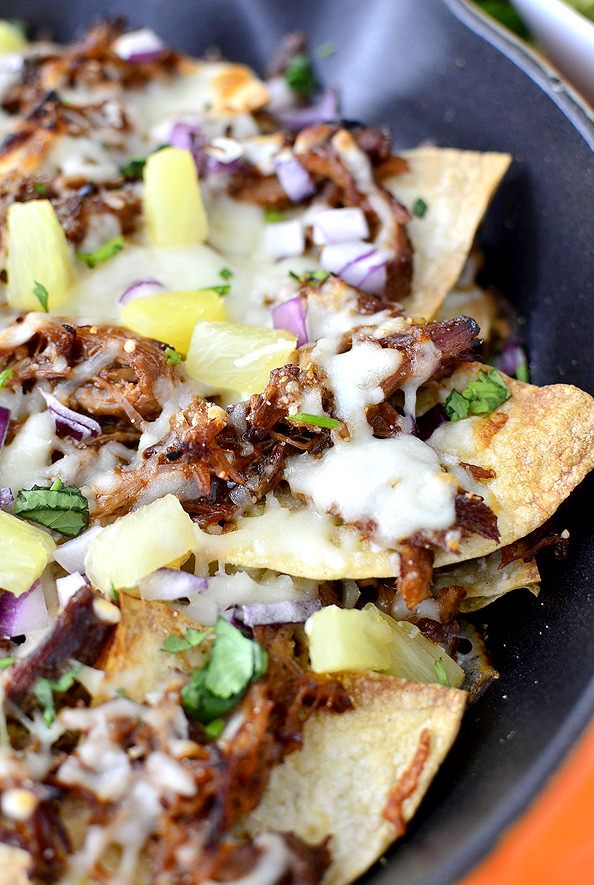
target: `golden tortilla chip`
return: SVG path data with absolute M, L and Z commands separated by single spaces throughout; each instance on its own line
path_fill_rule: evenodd
M 147 693 L 165 685 L 175 673 L 186 669 L 184 656 L 161 651 L 165 639 L 171 634 L 182 636 L 188 627 L 196 628 L 197 624 L 165 602 L 144 601 L 122 592 L 120 596 L 121 620 L 117 626 L 112 640 L 95 666 L 103 670 L 105 674 L 99 692 L 94 698 L 94 703 L 100 703 L 113 697 L 117 689 L 123 689 L 130 699 L 140 703 L 144 701 Z
M 411 212 L 417 199 L 422 197 L 428 208 L 423 218 L 413 217 L 408 227 L 414 250 L 414 270 L 411 295 L 403 302 L 408 316 L 429 318 L 433 317 L 458 279 L 471 248 L 475 234 L 493 193 L 510 164 L 511 156 L 503 153 L 465 151 L 431 147 L 423 147 L 402 152 L 410 167 L 410 171 L 387 180 L 383 183 Z
M 0 843 L 0 885 L 30 885 L 31 880 L 28 873 L 30 867 L 32 862 L 30 854 L 25 850 L 18 847 L 2 843 Z
M 528 561 L 516 560 L 499 569 L 501 554 L 497 551 L 487 556 L 471 560 L 433 573 L 433 591 L 447 587 L 462 586 L 467 594 L 461 604 L 461 612 L 470 612 L 480 609 L 511 591 L 517 589 L 526 588 L 536 596 L 540 589 L 540 574 L 535 560 Z
M 306 841 L 317 842 L 329 835 L 332 863 L 324 879 L 324 885 L 343 885 L 354 880 L 372 865 L 404 830 L 404 824 L 410 820 L 457 734 L 466 701 L 466 692 L 437 685 L 422 685 L 381 675 L 361 674 L 344 678 L 356 708 L 343 714 L 317 713 L 305 724 L 303 749 L 291 754 L 272 772 L 269 784 L 259 805 L 247 818 L 246 829 L 252 836 L 272 829 L 291 830 Z M 356 777 L 352 772 L 356 760 Z M 383 815 L 390 814 L 392 823 Z
M 539 388 L 504 376 L 512 397 L 490 415 L 445 423 L 433 433 L 430 442 L 435 449 L 466 463 L 495 470 L 496 478 L 481 483 L 478 490 L 497 516 L 500 536 L 499 544 L 474 535 L 464 540 L 459 554 L 436 553 L 436 566 L 486 555 L 499 547 L 507 545 L 529 534 L 549 519 L 594 466 L 594 400 L 589 394 L 570 385 L 559 384 Z M 450 378 L 439 383 L 439 398 L 443 401 L 454 387 L 462 391 L 469 381 L 475 379 L 482 366 L 470 363 L 460 366 Z
M 450 320 L 461 315 L 469 316 L 476 320 L 481 330 L 480 337 L 486 341 L 490 338 L 497 312 L 497 302 L 493 295 L 477 286 L 473 286 L 463 289 L 456 286 L 447 296 L 435 318 L 439 322 Z

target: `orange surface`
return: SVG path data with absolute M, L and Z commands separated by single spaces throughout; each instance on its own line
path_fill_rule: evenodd
M 577 747 L 550 782 L 534 805 L 504 836 L 491 855 L 469 876 L 459 885 L 594 885 L 594 722 Z

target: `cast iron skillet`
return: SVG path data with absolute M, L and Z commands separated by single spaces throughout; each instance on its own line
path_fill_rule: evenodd
M 339 51 L 320 65 L 324 81 L 341 86 L 346 118 L 391 123 L 397 146 L 409 146 L 431 137 L 438 145 L 510 151 L 516 159 L 489 213 L 480 238 L 487 255 L 486 275 L 525 315 L 533 379 L 539 384 L 566 380 L 590 390 L 594 383 L 591 207 L 594 203 L 594 126 L 578 103 L 520 47 L 489 25 L 462 0 L 300 0 L 294 3 L 266 0 L 85 0 L 58 5 L 54 0 L 3 0 L 2 17 L 28 17 L 34 27 L 51 29 L 57 38 L 67 40 L 101 15 L 124 13 L 133 25 L 150 25 L 175 46 L 196 53 L 216 44 L 232 59 L 244 60 L 262 71 L 281 34 L 298 27 L 309 33 L 313 48 L 331 39 Z M 563 757 L 594 711 L 594 638 L 590 610 L 594 545 L 587 533 L 593 484 L 584 485 L 561 511 L 560 525 L 572 531 L 571 555 L 564 564 L 545 560 L 543 588 L 538 601 L 526 592 L 515 593 L 477 614 L 476 621 L 486 625 L 493 658 L 503 677 L 467 715 L 462 732 L 404 840 L 390 856 L 388 865 L 375 869 L 367 878 L 378 885 L 395 881 L 408 885 L 452 883 L 470 869 L 532 798 Z M 352 760 L 353 777 L 357 776 L 356 760 Z

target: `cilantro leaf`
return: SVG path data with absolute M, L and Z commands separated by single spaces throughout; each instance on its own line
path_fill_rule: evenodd
M 232 710 L 242 698 L 244 692 L 242 691 L 226 698 L 221 698 L 212 693 L 206 685 L 206 681 L 208 666 L 204 669 L 196 668 L 192 670 L 190 680 L 182 689 L 181 693 L 183 706 L 189 717 L 205 724 L 222 717 Z
M 220 736 L 225 727 L 225 723 L 223 719 L 219 718 L 213 720 L 204 726 L 204 731 L 207 737 L 214 740 Z
M 14 662 L 14 657 L 10 656 L 6 656 L 1 658 L 0 659 L 0 671 L 9 668 Z
M 449 419 L 454 422 L 473 415 L 485 415 L 490 414 L 502 404 L 510 398 L 511 394 L 499 372 L 492 370 L 488 372 L 480 370 L 476 379 L 468 383 L 462 392 L 455 389 L 451 392 L 444 404 L 445 410 Z
M 515 375 L 518 380 L 525 383 L 530 383 L 530 371 L 527 363 L 525 359 L 524 359 L 518 364 Z
M 225 267 L 219 271 L 219 275 L 222 279 L 227 280 L 233 278 L 233 273 L 229 268 Z
M 120 168 L 121 175 L 128 179 L 141 179 L 143 176 L 144 169 L 146 162 L 146 158 L 140 157 L 130 158 L 130 161 Z
M 289 88 L 294 92 L 300 96 L 306 97 L 310 96 L 318 90 L 318 84 L 313 69 L 311 58 L 307 55 L 303 53 L 299 53 L 292 58 L 285 69 L 284 76 Z
M 204 287 L 198 290 L 199 292 L 214 291 L 218 295 L 222 297 L 226 296 L 229 292 L 231 287 L 229 283 L 224 285 L 215 285 Z
M 13 375 L 13 371 L 10 367 L 0 371 L 0 388 L 2 388 L 6 383 Z
M 43 677 L 38 678 L 34 684 L 33 689 L 33 693 L 43 708 L 43 718 L 49 728 L 55 720 L 55 712 L 54 693 L 63 693 L 71 688 L 81 668 L 79 665 L 68 671 L 54 681 Z
M 94 252 L 77 252 L 77 257 L 86 264 L 90 269 L 94 268 L 98 265 L 104 263 L 121 251 L 124 247 L 124 237 L 119 235 L 98 247 Z
M 166 363 L 170 366 L 179 364 L 182 360 L 181 356 L 174 348 L 168 347 L 164 351 L 167 358 Z
M 440 684 L 446 687 L 450 687 L 450 683 L 445 667 L 444 663 L 441 657 L 434 662 L 434 667 L 438 680 Z
M 264 223 L 276 223 L 280 222 L 284 220 L 284 215 L 280 210 L 274 209 L 269 209 L 264 212 Z
M 35 192 L 41 196 L 45 196 L 47 193 L 47 186 L 44 182 L 38 181 L 33 184 Z
M 34 486 L 30 489 L 19 490 L 14 507 L 14 513 L 57 532 L 71 537 L 78 536 L 87 525 L 89 517 L 88 502 L 79 489 L 73 486 L 56 489 Z
M 331 429 L 335 429 L 341 426 L 341 422 L 338 420 L 330 417 L 314 415 L 306 413 L 298 413 L 292 416 L 289 416 L 289 420 L 294 423 L 301 424 L 307 424 Z
M 198 646 L 207 638 L 215 632 L 214 628 L 209 628 L 203 631 L 199 631 L 193 628 L 188 628 L 183 637 L 173 634 L 171 634 L 165 639 L 161 650 L 172 653 L 178 653 L 187 651 Z
M 423 198 L 419 197 L 415 201 L 412 208 L 413 215 L 419 218 L 423 218 L 425 215 L 429 207 L 427 202 Z
M 47 313 L 49 312 L 49 295 L 48 291 L 45 286 L 38 281 L 34 280 L 34 284 L 32 292 L 38 300 L 43 310 Z
M 330 272 L 323 270 L 308 270 L 299 275 L 293 271 L 289 270 L 288 274 L 291 278 L 302 284 L 313 286 L 324 283 L 330 277 Z

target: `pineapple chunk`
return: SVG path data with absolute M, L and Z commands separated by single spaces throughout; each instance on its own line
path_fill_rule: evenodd
M 212 290 L 205 289 L 196 291 L 159 293 L 136 299 L 123 306 L 120 315 L 121 323 L 130 329 L 144 336 L 163 341 L 171 345 L 182 354 L 187 354 L 195 324 L 202 320 L 225 320 L 224 300 Z
M 50 534 L 8 513 L 0 511 L 0 587 L 18 596 L 29 590 L 31 586 L 41 575 L 48 563 L 53 557 L 53 552 L 56 546 Z
M 27 45 L 27 41 L 19 28 L 9 22 L 4 20 L 0 20 L 0 55 L 10 54 L 23 52 Z
M 208 233 L 207 221 L 201 195 L 198 177 L 194 161 L 189 151 L 171 147 L 161 150 L 149 156 L 144 169 L 144 213 L 149 242 L 156 247 L 170 247 L 200 244 L 206 240 Z
M 8 210 L 8 299 L 12 307 L 27 310 L 41 310 L 42 306 L 33 291 L 37 283 L 43 284 L 48 294 L 48 309 L 53 312 L 63 304 L 74 281 L 73 258 L 64 233 L 51 203 L 46 199 L 24 203 L 13 203 Z
M 404 621 L 397 622 L 377 609 L 373 604 L 367 604 L 363 610 L 351 609 L 341 609 L 334 605 L 325 607 L 310 617 L 305 625 L 309 640 L 309 652 L 312 669 L 316 672 L 327 672 L 373 670 L 418 682 L 432 683 L 440 682 L 440 671 L 445 673 L 449 685 L 457 687 L 463 682 L 464 676 L 463 670 L 441 647 L 427 639 L 416 626 Z
M 219 391 L 231 390 L 243 397 L 263 391 L 272 370 L 289 362 L 296 345 L 296 337 L 287 332 L 252 326 L 221 322 L 200 322 L 195 327 L 187 358 L 186 368 L 190 375 Z
M 106 593 L 114 589 L 129 589 L 137 586 L 142 579 L 158 569 L 186 558 L 195 543 L 192 521 L 175 496 L 169 494 L 124 516 L 102 530 L 90 543 L 85 559 L 85 572 L 94 586 Z

